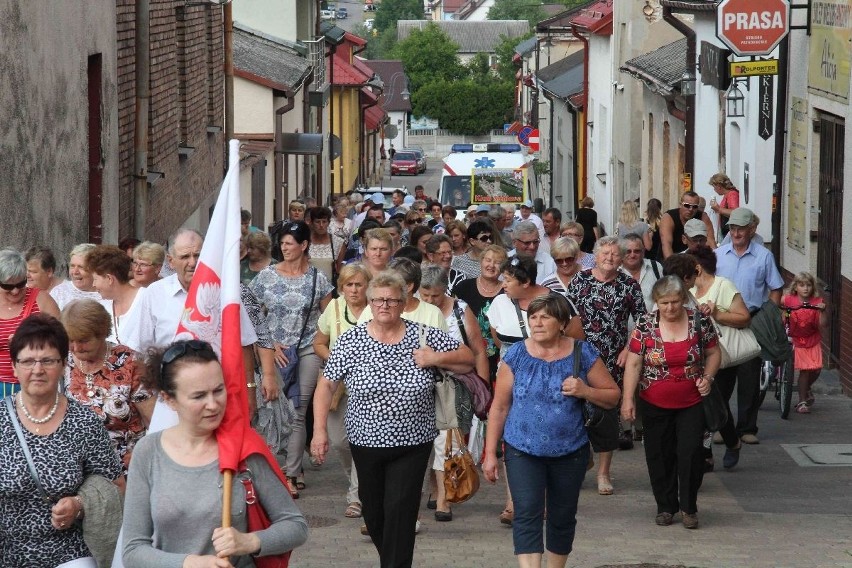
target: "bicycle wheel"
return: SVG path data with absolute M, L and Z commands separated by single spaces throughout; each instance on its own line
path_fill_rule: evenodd
M 760 368 L 759 385 L 759 392 L 758 409 L 762 406 L 768 390 L 772 381 L 772 376 L 774 373 L 774 366 L 771 361 L 764 361 Z
M 779 385 L 779 400 L 781 416 L 782 419 L 787 419 L 789 415 L 792 397 L 793 383 L 793 364 L 792 357 L 789 357 L 781 363 L 778 381 Z

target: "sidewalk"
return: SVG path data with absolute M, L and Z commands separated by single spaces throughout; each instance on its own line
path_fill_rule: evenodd
M 810 416 L 791 413 L 790 420 L 781 420 L 774 400 L 769 394 L 759 416 L 761 445 L 743 447 L 740 464 L 734 470 L 706 474 L 699 498 L 701 528 L 690 532 L 677 523 L 665 528 L 654 525 L 655 507 L 651 493 L 641 445 L 630 451 L 616 453 L 613 466 L 614 496 L 597 496 L 594 471 L 588 474 L 580 498 L 575 548 L 567 565 L 586 568 L 647 564 L 696 567 L 852 567 L 852 467 L 801 467 L 781 444 L 848 444 L 852 456 L 852 400 L 842 395 L 823 395 L 817 390 L 817 401 Z M 421 518 L 423 527 L 417 539 L 414 566 L 422 567 L 496 568 L 518 566 L 512 552 L 511 529 L 499 524 L 498 516 L 504 505 L 504 486 L 484 483 L 473 501 L 454 507 L 454 521 L 438 524 L 423 502 Z M 356 568 L 378 567 L 377 554 L 369 539 L 358 533 L 361 520 L 344 518 L 346 481 L 334 458 L 322 468 L 305 472 L 308 486 L 297 503 L 307 516 L 312 527 L 308 544 L 295 551 L 290 565 L 295 568 L 341 566 Z M 827 371 L 817 384 L 825 381 L 826 390 L 834 387 Z M 717 463 L 721 462 L 722 446 L 714 446 Z

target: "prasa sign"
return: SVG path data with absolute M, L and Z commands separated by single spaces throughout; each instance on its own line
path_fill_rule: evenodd
M 789 31 L 790 6 L 788 0 L 722 0 L 717 7 L 717 37 L 738 56 L 757 56 L 770 54 Z

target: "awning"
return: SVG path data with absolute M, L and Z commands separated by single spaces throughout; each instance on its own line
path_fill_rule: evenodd
M 364 112 L 364 122 L 367 131 L 377 131 L 386 119 L 386 113 L 377 106 L 369 106 Z
M 550 65 L 539 70 L 536 74 L 536 78 L 541 88 L 553 96 L 576 106 L 572 97 L 583 92 L 584 78 L 584 53 L 581 49 Z

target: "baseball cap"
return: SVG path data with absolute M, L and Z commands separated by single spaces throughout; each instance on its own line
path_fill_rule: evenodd
M 489 205 L 485 204 L 481 204 L 476 207 L 476 213 L 488 213 L 491 209 Z
M 469 206 L 466 211 L 467 213 L 476 212 L 476 211 L 478 208 L 478 206 L 473 204 Z
M 384 202 L 384 197 L 382 193 L 380 192 L 376 192 L 371 195 L 370 199 L 375 204 L 383 204 Z
M 703 221 L 696 219 L 689 219 L 684 225 L 684 232 L 688 238 L 694 238 L 700 236 L 707 237 L 707 233 L 706 226 Z
M 741 207 L 733 210 L 726 225 L 742 226 L 742 227 L 750 225 L 754 218 L 754 214 L 749 208 Z
M 411 195 L 406 195 L 403 200 L 403 204 L 405 205 L 409 205 L 409 206 L 414 203 L 415 199 L 415 197 Z
M 531 200 L 527 200 L 520 204 L 520 207 L 530 208 L 531 209 L 533 204 Z

